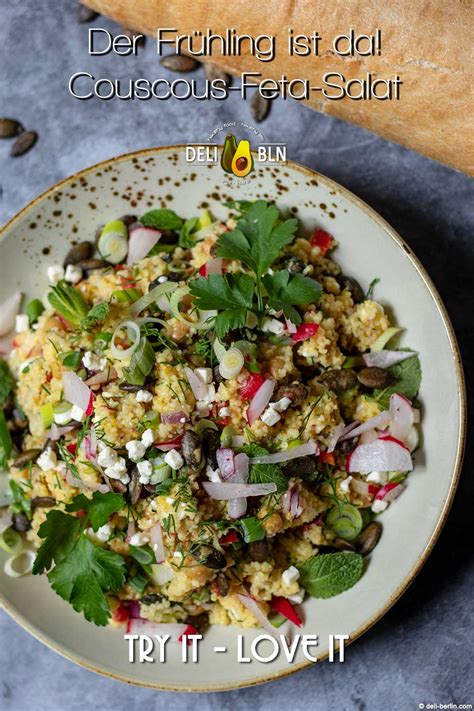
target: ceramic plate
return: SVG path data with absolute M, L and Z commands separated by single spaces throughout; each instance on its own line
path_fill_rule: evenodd
M 335 259 L 366 288 L 374 277 L 381 279 L 375 296 L 406 331 L 401 343 L 419 352 L 423 371 L 421 394 L 423 442 L 405 492 L 383 515 L 383 536 L 370 558 L 366 572 L 356 586 L 341 595 L 327 600 L 309 599 L 304 606 L 306 618 L 303 633 L 319 635 L 319 659 L 327 657 L 329 635 L 346 633 L 354 640 L 376 622 L 407 588 L 428 556 L 447 516 L 460 471 L 465 427 L 464 385 L 460 358 L 452 328 L 435 288 L 408 246 L 384 220 L 359 199 L 326 177 L 291 162 L 284 166 L 257 168 L 248 184 L 232 189 L 226 186 L 221 166 L 187 165 L 183 146 L 145 150 L 104 162 L 63 181 L 32 202 L 5 226 L 0 247 L 1 272 L 0 301 L 17 288 L 29 298 L 42 294 L 47 285 L 46 267 L 53 262 L 62 262 L 71 242 L 92 238 L 97 226 L 124 213 L 141 214 L 151 207 L 166 205 L 187 217 L 208 204 L 218 218 L 225 215 L 221 202 L 228 196 L 252 200 L 259 197 L 275 200 L 281 208 L 298 207 L 297 215 L 308 231 L 317 225 L 331 232 L 340 243 Z M 50 589 L 47 579 L 30 576 L 15 580 L 3 575 L 3 564 L 0 579 L 0 600 L 7 612 L 40 640 L 68 658 L 96 672 L 128 682 L 162 689 L 203 691 L 229 689 L 278 678 L 309 665 L 300 651 L 291 665 L 281 655 L 272 662 L 237 663 L 235 650 L 238 628 L 214 626 L 202 642 L 199 664 L 182 664 L 176 645 L 164 664 L 130 664 L 121 632 L 88 624 Z M 258 631 L 244 632 L 247 647 Z M 214 653 L 215 646 L 226 646 L 228 653 Z

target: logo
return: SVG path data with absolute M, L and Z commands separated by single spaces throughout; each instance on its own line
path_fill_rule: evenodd
M 285 164 L 287 159 L 286 144 L 282 142 L 267 142 L 260 130 L 246 123 L 233 121 L 226 123 L 214 129 L 208 138 L 206 143 L 186 144 L 186 162 L 190 163 L 211 164 L 221 164 L 224 182 L 232 187 L 249 183 L 257 166 Z M 220 132 L 225 133 L 223 140 L 223 145 L 215 141 Z

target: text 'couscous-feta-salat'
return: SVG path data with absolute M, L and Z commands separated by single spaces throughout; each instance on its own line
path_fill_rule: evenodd
M 355 585 L 364 571 L 364 559 L 380 538 L 379 514 L 403 491 L 418 439 L 419 408 L 415 402 L 421 379 L 419 359 L 414 351 L 387 349 L 400 329 L 392 326 L 382 306 L 372 299 L 373 282 L 367 293 L 328 256 L 337 243 L 323 228 L 297 237 L 298 220 L 282 216 L 275 205 L 261 201 L 227 203 L 228 222 L 214 221 L 208 210 L 186 221 L 165 207 L 111 221 L 97 231 L 96 242 L 74 244 L 63 264 L 48 267 L 50 287 L 43 300 L 33 299 L 20 314 L 21 293 L 12 294 L 0 308 L 1 343 L 5 358 L 1 362 L 0 466 L 5 470 L 1 495 L 0 544 L 9 554 L 4 570 L 10 575 L 46 574 L 55 592 L 96 625 L 128 625 L 129 630 L 168 631 L 177 638 L 210 623 L 274 629 L 287 619 L 300 627 L 305 595 L 327 599 Z

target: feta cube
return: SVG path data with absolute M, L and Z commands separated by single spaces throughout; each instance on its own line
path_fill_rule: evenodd
M 137 463 L 137 467 L 139 474 L 139 482 L 143 484 L 148 484 L 153 473 L 153 464 L 149 461 L 145 460 Z
M 57 457 L 55 453 L 50 447 L 42 452 L 36 461 L 37 465 L 41 468 L 42 471 L 47 471 L 51 469 L 54 469 L 57 464 Z
M 269 426 L 273 426 L 281 419 L 281 415 L 275 410 L 270 407 L 268 407 L 261 416 L 262 421 Z
M 196 402 L 195 410 L 199 417 L 204 418 L 208 416 L 210 412 L 211 408 L 210 403 L 207 402 L 203 400 L 200 400 Z
M 300 573 L 296 567 L 292 565 L 288 569 L 284 570 L 281 577 L 283 582 L 286 586 L 290 586 L 299 579 Z
M 103 446 L 100 450 L 97 458 L 98 464 L 102 467 L 109 467 L 114 466 L 118 462 L 119 458 L 118 454 L 112 447 L 108 446 Z
M 176 449 L 172 449 L 165 455 L 164 460 L 173 470 L 178 470 L 184 465 L 184 461 L 182 455 Z
M 131 460 L 135 462 L 143 458 L 146 450 L 146 445 L 142 442 L 138 440 L 132 440 L 127 442 L 125 446 L 127 450 L 128 455 Z
M 100 541 L 104 542 L 108 541 L 109 538 L 112 532 L 109 524 L 105 524 L 98 529 L 95 535 Z
M 143 432 L 142 437 L 142 442 L 146 448 L 150 447 L 153 443 L 155 439 L 155 432 L 151 429 L 147 429 Z
M 160 284 L 164 283 L 168 281 L 168 277 L 163 275 L 163 276 L 158 277 L 158 281 Z
M 140 546 L 144 545 L 149 542 L 150 538 L 149 534 L 146 532 L 139 532 L 134 534 L 133 534 L 130 539 L 129 544 L 133 546 Z
M 300 589 L 298 593 L 291 595 L 288 596 L 288 598 L 292 603 L 297 604 L 301 604 L 303 601 L 305 593 L 305 591 Z
M 348 493 L 350 492 L 350 483 L 353 478 L 353 477 L 349 475 L 346 479 L 342 480 L 339 486 L 341 492 Z
M 271 318 L 264 318 L 261 329 L 262 331 L 267 332 L 273 333 L 276 335 L 282 335 L 285 329 L 285 325 L 277 319 Z
M 384 511 L 388 506 L 388 502 L 387 502 L 383 500 L 375 500 L 371 506 L 371 510 L 375 513 L 380 513 Z
M 111 466 L 105 468 L 105 473 L 109 478 L 116 479 L 120 481 L 124 484 L 128 484 L 130 480 L 127 470 L 126 462 L 124 458 L 118 457 L 118 461 Z
M 66 268 L 64 277 L 66 281 L 72 284 L 77 284 L 82 278 L 83 274 L 81 268 L 73 264 L 69 264 Z
M 210 465 L 207 465 L 206 470 L 206 474 L 208 478 L 211 482 L 221 482 L 220 471 L 218 467 L 215 471 Z
M 86 351 L 82 359 L 82 363 L 87 370 L 94 371 L 102 371 L 106 368 L 107 364 L 107 358 L 101 358 L 94 353 L 90 351 Z
M 82 422 L 85 416 L 85 411 L 81 408 L 76 405 L 72 406 L 71 414 L 71 418 L 76 421 L 78 422 Z
M 221 407 L 219 411 L 219 416 L 222 417 L 227 417 L 231 415 L 231 412 L 229 408 L 227 407 Z
M 378 484 L 383 485 L 388 482 L 388 476 L 387 472 L 383 472 L 375 471 L 370 473 L 369 473 L 365 479 L 369 482 L 373 482 Z
M 47 277 L 51 284 L 55 285 L 64 278 L 64 268 L 59 264 L 53 264 L 48 267 L 47 272 Z
M 15 322 L 15 329 L 17 333 L 27 332 L 29 328 L 29 319 L 28 315 L 24 314 L 17 314 Z
M 139 390 L 136 394 L 136 398 L 137 402 L 141 402 L 146 403 L 150 402 L 153 398 L 153 394 L 148 391 L 143 389 Z
M 269 405 L 270 408 L 276 410 L 277 412 L 281 412 L 285 411 L 289 407 L 291 403 L 291 399 L 287 397 L 284 397 L 279 400 L 275 402 L 270 402 Z
M 195 368 L 194 371 L 195 375 L 201 379 L 204 383 L 211 384 L 213 379 L 213 373 L 211 368 L 203 367 Z

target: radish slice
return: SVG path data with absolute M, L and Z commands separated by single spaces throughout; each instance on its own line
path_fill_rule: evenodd
M 75 405 L 85 412 L 89 409 L 90 402 L 93 395 L 91 390 L 77 374 L 72 371 L 67 371 L 63 373 L 62 382 L 65 400 Z
M 235 466 L 235 470 L 231 480 L 235 483 L 247 483 L 249 472 L 249 457 L 244 453 L 240 453 L 235 456 L 233 463 Z M 247 512 L 247 499 L 244 497 L 233 499 L 228 500 L 228 514 L 231 519 L 236 519 L 241 517 Z
M 389 503 L 399 496 L 405 488 L 402 484 L 398 483 L 388 483 L 381 487 L 375 496 L 375 500 L 382 500 Z
M 13 345 L 13 341 L 12 336 L 7 336 L 3 337 L 0 337 L 0 354 L 6 356 L 8 356 L 11 352 L 14 346 Z
M 233 450 L 230 448 L 221 448 L 216 451 L 216 457 L 217 463 L 221 473 L 224 480 L 229 479 L 233 477 L 235 471 L 234 456 Z
M 264 496 L 273 493 L 278 489 L 275 483 L 255 484 L 238 483 L 220 482 L 203 482 L 202 486 L 208 494 L 210 498 L 217 500 L 228 500 L 243 497 Z
M 165 562 L 166 556 L 163 538 L 163 534 L 162 529 L 160 522 L 157 522 L 150 530 L 150 537 L 152 548 L 154 552 L 157 565 Z
M 389 431 L 392 436 L 404 442 L 408 436 L 414 421 L 414 412 L 410 401 L 406 398 L 396 393 L 391 395 L 389 408 L 391 420 Z
M 185 367 L 184 370 L 187 379 L 191 387 L 194 396 L 196 400 L 200 400 L 205 399 L 208 392 L 208 384 L 189 367 Z
M 58 427 L 54 422 L 50 429 L 45 433 L 47 438 L 52 441 L 56 441 L 60 439 L 63 435 L 77 428 L 77 425 L 69 425 L 62 427 Z
M 276 381 L 270 379 L 266 379 L 257 391 L 251 401 L 247 410 L 247 419 L 250 425 L 251 425 L 258 419 L 265 409 L 270 401 L 276 385 Z
M 359 440 L 359 444 L 367 444 L 373 442 L 378 439 L 379 435 L 379 434 L 376 429 L 372 429 L 366 431 L 361 435 Z
M 97 454 L 92 451 L 91 441 L 91 437 L 89 434 L 84 437 L 84 450 L 86 459 L 93 462 L 96 460 L 96 455 Z
M 343 441 L 350 439 L 375 428 L 383 429 L 389 425 L 390 421 L 390 413 L 386 410 L 371 418 L 365 422 L 357 426 L 349 432 L 340 437 L 339 441 Z
M 178 643 L 180 639 L 186 632 L 189 626 L 183 623 L 157 623 L 142 619 L 130 619 L 127 629 L 127 633 L 152 636 L 157 635 L 162 637 L 166 635 L 170 635 L 170 641 Z
M 298 486 L 293 486 L 290 495 L 289 509 L 291 514 L 294 518 L 298 518 L 302 514 L 304 509 L 300 504 L 300 499 L 299 490 Z
M 358 445 L 350 454 L 346 460 L 346 470 L 349 472 L 355 472 L 368 474 L 373 471 L 388 471 L 397 470 L 405 472 L 413 470 L 413 465 L 410 454 L 406 447 L 401 442 L 389 437 L 378 438 L 374 443 Z
M 297 329 L 296 325 L 286 318 L 285 317 L 286 326 L 289 333 L 292 334 L 296 333 Z
M 136 262 L 144 258 L 160 239 L 162 233 L 160 231 L 144 227 L 138 227 L 130 232 L 129 236 L 127 262 L 127 266 L 131 266 Z
M 222 270 L 223 262 L 222 258 L 217 257 L 209 260 L 203 265 L 199 271 L 202 276 L 207 276 L 210 274 L 222 274 Z M 205 273 L 201 274 L 201 269 Z
M 4 336 L 10 332 L 14 327 L 17 314 L 19 310 L 22 297 L 21 292 L 15 292 L 0 305 L 0 336 Z
M 161 422 L 165 424 L 175 424 L 182 423 L 186 422 L 189 418 L 187 414 L 183 411 L 176 411 L 169 413 L 162 413 L 160 417 L 161 417 Z
M 266 615 L 258 602 L 251 597 L 250 596 L 238 593 L 237 596 L 241 602 L 248 610 L 258 621 L 261 625 L 267 632 L 273 636 L 276 636 L 276 631 L 269 621 Z
M 117 373 L 113 367 L 111 367 L 97 373 L 86 380 L 85 384 L 89 386 L 93 386 L 103 384 L 117 378 Z
M 291 460 L 300 457 L 319 454 L 319 448 L 315 441 L 311 440 L 308 442 L 299 446 L 288 448 L 288 449 L 277 453 L 261 456 L 254 457 L 249 460 L 253 464 L 272 464 Z
M 337 444 L 340 438 L 343 434 L 346 427 L 343 421 L 335 427 L 330 436 L 328 440 L 327 453 L 331 453 L 334 451 Z
M 369 352 L 362 355 L 365 365 L 369 367 L 373 367 L 388 368 L 416 355 L 416 352 L 408 351 L 382 350 L 374 352 Z
M 181 447 L 182 433 L 171 440 L 155 443 L 154 446 L 161 451 L 169 451 L 172 449 Z

